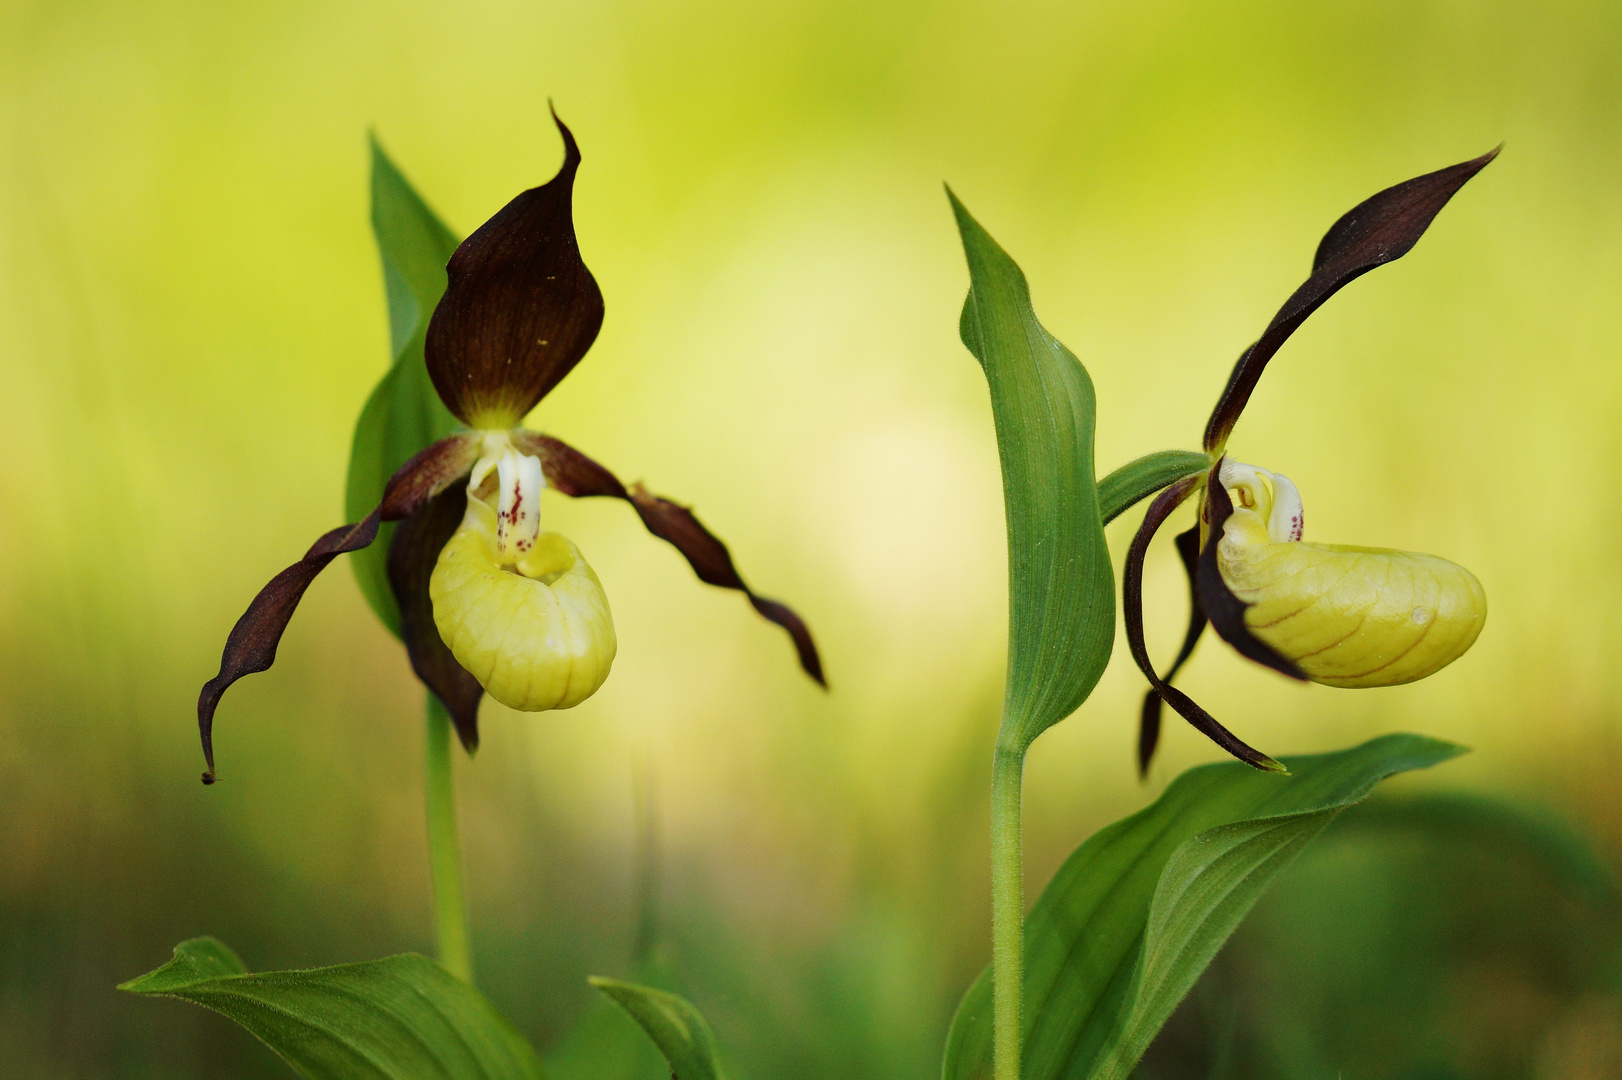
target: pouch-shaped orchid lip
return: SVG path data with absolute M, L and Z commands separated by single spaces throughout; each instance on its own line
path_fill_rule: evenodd
M 430 585 L 434 620 L 441 636 L 461 666 L 475 675 L 490 695 L 510 707 L 530 711 L 572 708 L 592 695 L 606 678 L 618 647 L 607 600 L 599 580 L 573 543 L 555 532 L 540 532 L 521 554 L 503 555 L 499 549 L 496 511 L 470 493 L 463 523 L 439 554 Z
M 1202 607 L 1209 622 L 1219 635 L 1244 656 L 1293 678 L 1304 681 L 1308 678 L 1295 664 L 1253 634 L 1244 617 L 1247 605 L 1232 592 L 1222 577 L 1218 563 L 1218 547 L 1235 507 L 1221 476 L 1226 458 L 1221 458 L 1213 465 L 1207 476 L 1205 491 L 1206 538 L 1199 559 L 1196 581 Z
M 1392 550 L 1305 542 L 1219 549 L 1225 582 L 1248 605 L 1244 619 L 1254 635 L 1288 657 L 1315 683 L 1344 688 L 1394 686 L 1428 677 L 1459 658 L 1472 646 L 1485 623 L 1486 596 L 1478 580 L 1466 568 L 1436 556 Z
M 1225 461 L 1221 473 L 1225 495 L 1244 504 L 1225 514 L 1217 507 L 1209 540 L 1222 586 L 1242 607 L 1244 632 L 1316 683 L 1347 688 L 1390 686 L 1425 678 L 1458 658 L 1473 644 L 1485 620 L 1486 598 L 1478 580 L 1465 568 L 1436 556 L 1392 550 L 1301 541 L 1301 497 L 1284 476 Z M 1215 535 L 1217 518 L 1222 518 L 1221 536 Z
M 1299 499 L 1283 477 L 1268 477 L 1278 488 L 1279 503 L 1254 510 L 1235 510 L 1229 484 L 1245 485 L 1261 469 L 1221 467 L 1210 475 L 1207 503 L 1211 522 L 1200 565 L 1201 598 L 1218 633 L 1246 655 L 1293 676 L 1344 689 L 1389 686 L 1426 678 L 1459 657 L 1473 644 L 1484 623 L 1487 600 L 1478 580 L 1465 568 L 1437 556 L 1384 549 L 1302 542 L 1299 529 L 1264 525 L 1258 515 L 1289 500 L 1299 519 Z
M 598 285 L 581 259 L 572 220 L 572 189 L 581 156 L 573 135 L 552 113 L 565 145 L 565 161 L 549 183 L 519 194 L 459 245 L 446 267 L 448 284 L 426 330 L 425 359 L 433 385 L 451 412 L 470 427 L 495 430 L 513 427 L 581 360 L 594 341 L 604 320 L 604 301 Z

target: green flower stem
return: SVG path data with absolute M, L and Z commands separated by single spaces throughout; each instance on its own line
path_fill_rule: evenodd
M 431 691 L 427 696 L 426 799 L 429 850 L 438 959 L 447 970 L 468 984 L 472 983 L 472 965 L 462 879 L 462 870 L 452 766 L 452 722 L 442 703 Z
M 993 1050 L 994 1080 L 1018 1080 L 1021 1074 L 1024 937 L 1024 904 L 1022 839 L 1022 781 L 1024 749 L 999 744 L 994 759 L 991 802 L 991 831 L 993 930 L 992 958 L 993 972 Z

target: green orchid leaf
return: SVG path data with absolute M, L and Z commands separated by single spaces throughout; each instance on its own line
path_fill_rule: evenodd
M 249 1030 L 307 1080 L 544 1080 L 545 1073 L 533 1049 L 481 994 L 426 957 L 408 953 L 371 962 L 305 970 L 251 974 L 229 948 L 213 938 L 196 938 L 177 945 L 172 960 L 159 969 L 121 985 L 119 989 L 140 995 L 176 997 L 218 1012 Z
M 1210 468 L 1211 460 L 1206 454 L 1186 451 L 1168 450 L 1146 455 L 1116 469 L 1098 483 L 1098 497 L 1103 523 L 1107 524 L 1135 504 L 1185 476 L 1206 471 Z
M 372 221 L 382 260 L 394 361 L 368 399 L 356 424 L 346 487 L 346 512 L 349 520 L 359 520 L 377 506 L 389 477 L 412 455 L 461 427 L 435 393 L 424 362 L 426 324 L 446 287 L 445 265 L 459 242 L 420 197 L 374 139 L 372 146 Z M 397 637 L 402 633 L 399 609 L 388 582 L 386 563 L 395 524 L 386 522 L 379 531 L 379 541 L 351 556 L 352 564 L 361 589 L 377 615 Z
M 1292 858 L 1344 809 L 1364 799 L 1377 782 L 1399 772 L 1430 767 L 1464 752 L 1459 746 L 1414 735 L 1388 735 L 1341 752 L 1284 759 L 1290 775 L 1262 773 L 1236 761 L 1196 767 L 1177 778 L 1151 806 L 1094 834 L 1064 863 L 1027 918 L 1023 1076 L 1028 1080 L 1125 1080 L 1157 1032 L 1254 903 Z M 991 981 L 986 971 L 966 993 L 948 1035 L 944 1080 L 978 1080 L 991 1075 Z
M 1032 307 L 1025 277 L 1017 265 L 948 190 L 965 249 L 971 282 L 960 320 L 960 338 L 983 367 L 989 385 L 1003 475 L 1010 584 L 1009 658 L 1000 742 L 1021 751 L 1044 730 L 1069 715 L 1086 699 L 1107 665 L 1115 633 L 1113 575 L 1104 536 L 1093 464 L 1095 401 L 1091 380 L 1078 360 L 1040 325 Z
M 677 995 L 637 984 L 600 977 L 590 977 L 590 983 L 624 1009 L 643 1029 L 665 1058 L 672 1072 L 672 1080 L 723 1080 L 724 1074 L 713 1034 L 701 1013 L 689 1002 Z

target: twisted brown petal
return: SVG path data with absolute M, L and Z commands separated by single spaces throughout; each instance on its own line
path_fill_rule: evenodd
M 604 314 L 603 296 L 580 256 L 572 222 L 572 187 L 581 156 L 573 135 L 552 113 L 565 144 L 565 163 L 549 183 L 520 194 L 458 246 L 447 266 L 448 285 L 429 323 L 425 346 L 426 367 L 441 398 L 456 417 L 474 428 L 501 429 L 513 427 L 580 361 L 597 336 Z
M 1221 458 L 1212 466 L 1206 486 L 1206 512 L 1209 518 L 1209 533 L 1204 549 L 1200 555 L 1195 579 L 1200 604 L 1212 626 L 1220 636 L 1244 656 L 1292 678 L 1305 681 L 1306 677 L 1294 663 L 1279 654 L 1252 634 L 1243 617 L 1247 605 L 1236 596 L 1222 579 L 1218 564 L 1218 544 L 1222 538 L 1225 524 L 1233 512 L 1232 501 L 1220 479 L 1220 470 L 1225 459 Z
M 1205 435 L 1205 449 L 1214 454 L 1223 447 L 1269 360 L 1307 317 L 1342 287 L 1368 271 L 1406 255 L 1452 196 L 1499 153 L 1501 146 L 1477 158 L 1400 183 L 1369 198 L 1341 217 L 1328 231 L 1317 249 L 1311 274 L 1279 310 L 1260 338 L 1241 355 L 1209 420 Z
M 391 588 L 400 606 L 402 635 L 414 673 L 444 703 L 465 749 L 471 754 L 478 746 L 477 712 L 484 691 L 477 679 L 460 665 L 442 639 L 434 619 L 429 584 L 438 556 L 463 519 L 468 499 L 461 485 L 442 491 L 401 523 L 389 545 L 387 567 Z
M 784 604 L 758 595 L 743 582 L 725 545 L 699 522 L 689 509 L 648 492 L 639 484 L 629 489 L 601 465 L 556 438 L 525 430 L 514 431 L 512 440 L 523 452 L 539 456 L 548 481 L 556 490 L 573 497 L 609 496 L 631 502 L 648 530 L 678 548 L 704 583 L 743 592 L 760 615 L 785 629 L 792 638 L 803 670 L 820 685 L 826 686 L 820 658 L 810 632 L 798 615 Z
M 243 676 L 268 669 L 274 662 L 279 641 L 308 586 L 338 555 L 364 548 L 375 540 L 381 520 L 395 520 L 412 514 L 470 469 L 478 454 L 478 441 L 468 433 L 461 433 L 439 441 L 417 454 L 397 471 L 386 488 L 381 506 L 358 524 L 341 526 L 323 535 L 300 560 L 275 576 L 257 595 L 228 635 L 218 674 L 204 685 L 199 698 L 198 719 L 201 741 L 208 768 L 203 775 L 204 784 L 214 783 L 215 773 L 212 745 L 212 722 L 223 692 Z
M 1142 592 L 1144 563 L 1150 541 L 1169 516 L 1198 486 L 1200 477 L 1192 476 L 1179 481 L 1161 492 L 1147 510 L 1144 521 L 1129 547 L 1123 577 L 1123 607 L 1126 633 L 1132 657 L 1156 692 L 1193 726 L 1235 757 L 1259 769 L 1281 772 L 1286 771 L 1278 762 L 1241 741 L 1185 694 L 1158 676 L 1147 652 L 1144 633 Z
M 1190 591 L 1190 622 L 1178 654 L 1162 680 L 1169 685 L 1192 654 L 1207 624 L 1207 620 L 1200 604 L 1196 573 L 1200 551 L 1199 538 L 1200 527 L 1197 521 L 1194 526 L 1177 536 L 1174 542 L 1185 569 Z M 1161 725 L 1163 702 L 1158 692 L 1152 688 L 1146 693 L 1142 709 L 1138 750 L 1140 777 L 1145 776 L 1157 746 Z

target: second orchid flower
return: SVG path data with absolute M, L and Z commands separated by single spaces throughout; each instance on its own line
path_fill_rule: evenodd
M 1474 643 L 1486 619 L 1486 598 L 1480 584 L 1467 569 L 1436 556 L 1303 541 L 1304 509 L 1300 493 L 1283 475 L 1233 461 L 1227 455 L 1227 442 L 1268 361 L 1311 313 L 1348 282 L 1409 252 L 1448 200 L 1497 155 L 1497 151 L 1390 187 L 1353 208 L 1333 225 L 1318 246 L 1311 274 L 1284 305 L 1257 341 L 1241 355 L 1207 424 L 1204 441 L 1206 466 L 1173 482 L 1154 499 L 1128 551 L 1123 584 L 1126 632 L 1133 658 L 1151 685 L 1141 713 L 1139 767 L 1146 772 L 1159 740 L 1162 701 L 1231 754 L 1261 769 L 1280 770 L 1276 761 L 1240 740 L 1172 682 L 1208 625 L 1241 654 L 1290 677 L 1340 687 L 1390 686 L 1427 677 L 1458 658 Z M 1181 648 L 1164 677 L 1158 674 L 1146 651 L 1142 588 L 1145 557 L 1151 540 L 1177 507 L 1197 497 L 1199 519 L 1175 541 L 1190 583 L 1192 616 Z

